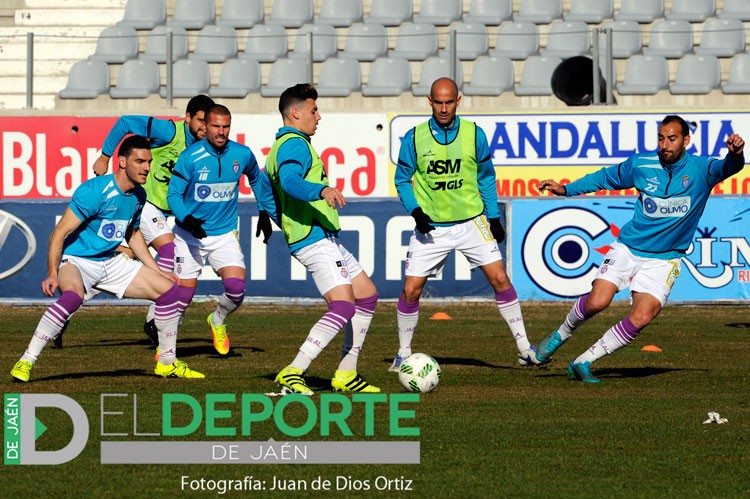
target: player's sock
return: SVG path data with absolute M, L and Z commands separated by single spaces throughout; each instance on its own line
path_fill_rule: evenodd
M 179 286 L 178 291 L 179 295 L 178 300 L 178 309 L 180 316 L 184 315 L 185 309 L 189 306 L 196 291 L 196 288 L 191 287 Z
M 512 285 L 509 289 L 497 292 L 495 294 L 496 305 L 502 317 L 507 324 L 516 342 L 519 352 L 523 352 L 530 348 L 530 343 L 527 337 L 521 308 L 516 291 Z
M 70 317 L 83 304 L 83 299 L 70 289 L 62 293 L 59 299 L 48 308 L 42 316 L 26 350 L 21 359 L 29 361 L 33 364 L 49 341 L 55 338 L 60 332 Z
M 229 314 L 235 311 L 241 304 L 244 299 L 245 293 L 245 280 L 237 278 L 227 278 L 223 280 L 225 291 L 220 297 L 216 311 L 212 314 L 212 325 L 217 326 L 223 324 Z
M 419 300 L 412 302 L 407 302 L 404 298 L 403 293 L 398 297 L 397 308 L 397 317 L 399 348 L 398 355 L 402 358 L 406 358 L 412 354 L 412 341 L 419 319 Z
M 179 310 L 180 296 L 180 289 L 176 283 L 171 288 L 161 295 L 155 301 L 155 322 L 158 331 L 159 345 L 159 362 L 164 365 L 168 365 L 174 363 L 176 359 L 176 348 L 177 332 L 180 314 Z
M 351 320 L 345 325 L 344 330 L 345 335 L 341 358 L 338 370 L 345 371 L 352 371 L 357 369 L 357 360 L 374 314 L 378 299 L 378 293 L 368 298 L 355 300 L 355 313 Z
M 162 245 L 157 252 L 158 256 L 157 263 L 160 269 L 165 272 L 173 272 L 174 268 L 175 242 L 170 242 Z
M 291 364 L 292 367 L 307 370 L 311 363 L 323 350 L 343 326 L 351 320 L 355 313 L 355 304 L 345 301 L 331 301 L 328 305 L 328 310 L 311 329 L 306 340 L 300 348 L 299 353 Z
M 595 314 L 591 314 L 586 311 L 586 302 L 590 294 L 586 294 L 578 298 L 565 320 L 559 327 L 557 331 L 560 335 L 560 338 L 564 341 L 570 338 L 575 330 L 576 329 Z
M 638 336 L 641 330 L 636 327 L 630 320 L 628 316 L 606 331 L 604 335 L 587 350 L 574 360 L 575 363 L 584 362 L 592 362 L 612 353 L 625 346 Z

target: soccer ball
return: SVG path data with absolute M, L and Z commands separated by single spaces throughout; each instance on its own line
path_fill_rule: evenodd
M 399 380 L 403 387 L 408 391 L 419 393 L 427 393 L 433 391 L 439 383 L 441 374 L 441 370 L 439 364 L 432 356 L 421 353 L 415 353 L 402 360 L 399 372 Z

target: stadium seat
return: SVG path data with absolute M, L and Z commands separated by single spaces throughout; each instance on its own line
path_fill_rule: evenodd
M 698 95 L 710 93 L 711 90 L 720 88 L 721 80 L 721 72 L 719 60 L 716 56 L 710 55 L 702 55 L 688 54 L 680 59 L 674 83 L 670 87 L 670 93 L 675 94 L 691 94 Z
M 514 22 L 504 24 L 501 26 L 496 39 L 495 47 L 489 54 L 494 57 L 506 57 L 517 60 L 521 60 L 538 53 L 539 49 L 539 37 L 537 25 L 531 22 Z
M 613 18 L 614 8 L 614 4 L 613 0 L 571 0 L 569 11 L 563 15 L 564 21 L 578 21 L 590 24 L 598 24 L 605 20 Z
M 219 78 L 218 85 L 209 89 L 209 96 L 217 98 L 243 98 L 252 92 L 259 92 L 261 84 L 261 71 L 259 62 L 255 60 L 243 59 L 229 59 L 223 64 Z
M 196 60 L 182 59 L 174 63 L 173 68 L 173 97 L 178 98 L 191 98 L 196 95 L 207 93 L 210 86 L 210 72 L 208 63 L 203 60 Z M 161 87 L 160 94 L 163 98 L 167 96 L 166 87 Z
M 468 14 L 463 17 L 464 22 L 469 23 L 479 23 L 488 26 L 499 26 L 502 22 L 512 18 L 512 0 L 472 0 L 469 9 Z
M 379 0 L 372 3 L 369 15 L 365 18 L 365 22 L 379 24 L 386 26 L 399 26 L 404 23 L 412 21 L 413 9 L 411 0 Z
M 108 63 L 123 63 L 128 60 L 136 58 L 138 53 L 138 39 L 135 29 L 128 27 L 111 27 L 105 29 L 101 32 L 97 41 L 95 52 L 89 59 L 102 61 Z
M 552 74 L 558 65 L 562 62 L 561 58 L 553 56 L 530 56 L 524 63 L 519 84 L 514 87 L 514 93 L 518 96 L 545 96 L 552 95 L 551 78 Z
M 726 94 L 750 94 L 750 54 L 746 53 L 742 53 L 735 56 L 732 60 L 727 81 L 722 87 L 722 92 Z
M 453 77 L 450 72 L 450 61 L 446 58 L 434 57 L 430 57 L 422 63 L 420 75 L 418 83 L 412 86 L 412 92 L 414 96 L 429 96 L 433 82 L 439 78 L 446 77 L 451 77 L 456 83 L 460 91 L 463 85 L 463 77 L 461 64 L 456 64 L 456 75 Z
M 430 24 L 416 23 L 404 23 L 398 31 L 394 50 L 392 51 L 391 56 L 411 60 L 423 60 L 428 57 L 436 55 L 438 51 L 438 33 L 436 27 Z
M 172 60 L 175 61 L 187 57 L 188 51 L 188 35 L 186 29 L 179 27 L 169 27 L 163 25 L 155 27 L 149 34 L 144 52 L 140 54 L 139 59 L 152 60 L 158 63 L 165 63 L 167 59 L 166 53 L 167 37 L 168 30 L 172 32 Z
M 509 58 L 503 57 L 489 57 L 485 56 L 475 60 L 470 83 L 463 86 L 463 94 L 470 96 L 499 96 L 504 92 L 513 90 L 515 80 L 513 63 Z
M 138 30 L 149 30 L 166 22 L 166 0 L 128 0 L 122 20 L 117 23 L 117 27 L 129 27 Z
M 718 18 L 723 19 L 731 18 L 738 19 L 744 22 L 750 21 L 750 0 L 724 0 L 722 9 L 718 14 Z
M 393 57 L 382 57 L 375 60 L 371 66 L 367 83 L 362 87 L 362 94 L 369 97 L 398 96 L 411 89 L 412 82 L 411 67 L 409 62 L 405 59 Z
M 188 55 L 190 59 L 203 60 L 210 63 L 220 63 L 237 56 L 238 49 L 237 36 L 235 29 L 229 26 L 208 25 L 201 29 L 197 36 L 194 51 Z
M 264 22 L 264 4 L 263 0 L 223 0 L 221 14 L 220 18 L 216 20 L 216 24 L 220 26 L 230 26 L 236 29 L 247 29 Z
M 590 44 L 591 34 L 587 24 L 581 21 L 568 22 L 566 21 L 557 21 L 551 25 L 548 35 L 546 47 L 541 50 L 541 54 L 547 56 L 559 57 L 565 59 L 590 52 Z
M 320 96 L 329 97 L 345 97 L 349 95 L 353 92 L 359 92 L 361 89 L 361 78 L 360 65 L 358 61 L 354 59 L 340 59 L 332 58 L 325 61 L 321 67 L 319 81 L 316 88 Z
M 661 90 L 667 89 L 669 84 L 669 72 L 667 62 L 665 58 L 661 56 L 635 55 L 628 60 L 623 81 L 617 88 L 618 93 L 625 95 L 652 95 L 657 93 Z
M 159 70 L 157 63 L 151 60 L 127 60 L 120 68 L 116 86 L 111 88 L 109 92 L 110 96 L 115 99 L 124 98 L 130 99 L 143 98 L 159 92 L 160 80 Z
M 337 27 L 348 27 L 355 23 L 361 22 L 363 17 L 363 11 L 362 0 L 321 0 L 319 14 L 314 23 L 320 23 Z
M 266 24 L 276 24 L 284 26 L 286 28 L 299 28 L 305 24 L 313 22 L 313 0 L 274 0 L 272 3 L 272 9 L 270 17 L 266 20 Z
M 303 59 L 277 59 L 271 66 L 268 78 L 267 84 L 261 87 L 261 95 L 265 97 L 279 97 L 283 91 L 290 87 L 299 83 L 312 83 L 310 80 L 307 62 Z
M 483 55 L 486 55 L 488 51 L 488 36 L 486 27 L 482 24 L 461 22 L 452 27 L 456 32 L 456 54 L 459 60 L 474 60 Z M 450 37 L 447 38 L 445 50 L 440 56 L 449 56 L 451 47 Z
M 625 59 L 642 52 L 642 34 L 640 24 L 634 21 L 608 21 L 602 25 L 602 30 L 612 29 L 612 48 L 613 58 L 618 59 Z M 600 38 L 599 48 L 602 55 L 606 48 L 604 40 Z
M 364 23 L 356 23 L 351 28 L 347 36 L 344 49 L 339 55 L 339 58 L 346 58 L 355 59 L 359 61 L 373 61 L 378 58 L 387 54 L 388 48 L 387 30 L 383 25 Z
M 666 14 L 666 20 L 679 20 L 696 23 L 705 21 L 707 18 L 716 16 L 716 0 L 679 0 L 673 2 L 670 10 Z
M 741 20 L 734 18 L 726 19 L 713 19 L 706 21 L 702 30 L 700 45 L 694 49 L 695 53 L 701 55 L 713 55 L 719 57 L 731 57 L 745 50 L 745 29 Z
M 562 19 L 563 5 L 562 0 L 520 0 L 520 5 L 518 13 L 514 15 L 514 21 L 519 22 L 531 22 L 537 24 L 548 24 L 555 20 Z
M 255 25 L 248 33 L 244 51 L 239 54 L 239 58 L 246 59 L 252 59 L 262 62 L 272 62 L 287 55 L 287 36 L 286 31 L 282 25 Z
M 109 91 L 110 83 L 110 76 L 108 66 L 106 62 L 97 60 L 83 60 L 75 63 L 69 72 L 66 87 L 59 92 L 59 97 L 67 99 L 92 99 Z
M 414 23 L 424 23 L 439 26 L 447 26 L 456 21 L 460 20 L 462 16 L 462 0 L 422 0 L 421 3 L 419 13 L 414 16 Z
M 632 21 L 640 23 L 650 23 L 659 18 L 664 17 L 664 0 L 621 0 L 619 12 L 615 14 L 614 19 L 617 21 Z
M 336 30 L 333 26 L 322 24 L 305 24 L 302 28 L 297 31 L 294 49 L 287 57 L 305 59 L 310 55 L 310 51 L 308 33 L 312 33 L 312 39 L 313 61 L 317 62 L 321 62 L 335 55 L 337 51 L 337 37 Z
M 215 19 L 215 5 L 214 0 L 175 0 L 175 4 L 172 18 L 167 23 L 168 26 L 178 26 L 188 30 L 200 30 L 206 25 L 214 23 Z
M 643 49 L 644 55 L 658 55 L 667 58 L 679 58 L 693 50 L 693 35 L 690 23 L 684 20 L 665 20 L 655 22 L 652 27 L 648 46 Z

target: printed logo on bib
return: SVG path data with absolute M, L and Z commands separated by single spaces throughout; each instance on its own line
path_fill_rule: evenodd
M 125 234 L 128 226 L 129 220 L 103 220 L 97 233 L 99 237 L 108 241 L 120 241 L 124 240 Z
M 684 217 L 690 211 L 691 205 L 691 198 L 688 196 L 665 199 L 654 198 L 649 196 L 644 196 L 643 203 L 643 213 L 652 218 L 663 218 L 672 217 L 679 218 Z
M 194 200 L 198 202 L 222 202 L 227 200 L 234 199 L 238 183 L 234 182 L 232 183 L 204 184 L 195 184 Z

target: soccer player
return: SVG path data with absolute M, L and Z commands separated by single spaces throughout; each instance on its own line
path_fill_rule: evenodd
M 230 341 L 226 330 L 225 319 L 241 305 L 245 295 L 245 267 L 244 256 L 238 242 L 237 229 L 239 184 L 242 174 L 246 175 L 254 192 L 260 214 L 256 237 L 262 232 L 266 243 L 273 230 L 268 213 L 263 208 L 273 203 L 267 180 L 261 172 L 255 157 L 250 148 L 229 139 L 231 116 L 229 109 L 222 105 L 213 105 L 206 114 L 206 138 L 185 149 L 174 168 L 166 199 L 176 219 L 174 232 L 175 238 L 176 273 L 180 279 L 180 313 L 184 312 L 195 294 L 198 279 L 206 259 L 222 280 L 225 292 L 220 296 L 217 309 L 206 318 L 213 337 L 214 348 L 221 355 L 228 355 L 230 348 Z
M 161 356 L 154 370 L 155 374 L 165 377 L 204 378 L 203 374 L 188 368 L 187 364 L 176 359 L 176 340 L 178 324 L 178 289 L 175 275 L 161 270 L 150 254 L 139 227 L 141 212 L 146 200 L 146 193 L 142 186 L 146 182 L 152 158 L 148 139 L 135 135 L 124 140 L 120 148 L 119 168 L 116 173 L 90 179 L 77 188 L 68 207 L 50 236 L 48 251 L 48 275 L 42 283 L 42 292 L 51 298 L 59 287 L 61 297 L 45 311 L 24 354 L 10 372 L 15 381 L 29 382 L 32 368 L 47 343 L 58 335 L 66 321 L 82 304 L 85 296 L 93 289 L 110 293 L 120 298 L 124 297 L 154 300 L 156 309 L 156 320 Z M 115 251 L 125 237 L 138 261 Z
M 688 124 L 680 116 L 668 115 L 662 120 L 658 134 L 659 154 L 643 153 L 634 155 L 620 164 L 600 169 L 567 185 L 561 185 L 552 179 L 540 182 L 540 192 L 548 191 L 558 196 L 570 197 L 603 189 L 616 190 L 634 188 L 639 192 L 631 221 L 623 226 L 618 237 L 607 253 L 589 292 L 578 299 L 562 324 L 539 344 L 537 358 L 545 362 L 569 339 L 575 330 L 587 320 L 608 307 L 617 291 L 630 287 L 632 302 L 629 314 L 605 332 L 599 340 L 569 364 L 567 373 L 571 378 L 589 383 L 600 382 L 590 371 L 590 364 L 627 345 L 658 315 L 666 303 L 675 280 L 680 273 L 681 259 L 690 245 L 709 196 L 715 185 L 742 170 L 744 163 L 744 141 L 738 134 L 731 134 L 727 139 L 728 154 L 722 159 L 695 156 L 685 152 L 691 140 Z
M 432 117 L 408 131 L 402 140 L 395 175 L 395 186 L 402 205 L 415 220 L 416 227 L 409 243 L 403 288 L 397 303 L 397 316 L 399 349 L 388 371 L 397 372 L 403 359 L 412 354 L 412 339 L 419 320 L 419 300 L 428 278 L 439 276 L 450 253 L 457 249 L 465 256 L 473 269 L 480 268 L 495 292 L 495 302 L 501 316 L 509 327 L 518 348 L 518 363 L 523 366 L 538 364 L 534 346 L 528 341 L 520 304 L 515 290 L 507 275 L 498 244 L 504 240 L 505 232 L 500 221 L 495 172 L 485 133 L 475 123 L 457 117 L 456 112 L 461 100 L 456 83 L 448 78 L 440 78 L 433 82 L 428 100 L 432 110 Z
M 162 270 L 169 272 L 174 271 L 174 236 L 167 222 L 172 213 L 167 202 L 167 192 L 173 169 L 180 154 L 189 146 L 205 137 L 205 113 L 214 103 L 210 96 L 198 95 L 188 101 L 184 120 L 175 121 L 155 118 L 150 116 L 128 115 L 119 118 L 106 138 L 102 148 L 102 154 L 94 163 L 94 174 L 101 175 L 107 172 L 109 161 L 120 141 L 128 134 L 137 134 L 147 137 L 151 144 L 153 161 L 145 186 L 148 201 L 143 208 L 142 225 L 142 233 L 147 244 L 155 249 L 158 255 L 157 263 Z M 154 305 L 151 303 L 143 328 L 154 344 L 157 340 L 154 316 Z
M 311 274 L 317 288 L 327 303 L 328 310 L 312 328 L 291 364 L 280 371 L 274 380 L 292 392 L 313 395 L 303 376 L 311 364 L 326 347 L 342 327 L 346 330 L 339 366 L 330 384 L 336 391 L 377 393 L 381 390 L 367 382 L 357 371 L 357 361 L 376 307 L 378 295 L 374 284 L 356 259 L 339 241 L 340 224 L 337 209 L 345 206 L 345 199 L 339 190 L 329 186 L 324 164 L 310 142 L 321 118 L 316 102 L 318 95 L 316 89 L 311 84 L 298 84 L 285 90 L 280 97 L 279 106 L 284 126 L 279 129 L 266 161 L 266 174 L 270 179 L 276 206 L 276 217 L 292 254 Z

